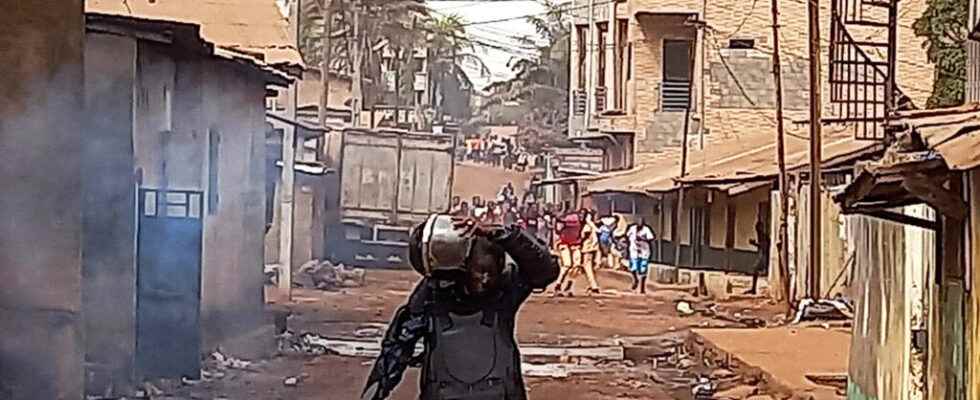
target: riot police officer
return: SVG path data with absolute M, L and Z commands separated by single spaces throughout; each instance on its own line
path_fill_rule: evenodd
M 385 400 L 399 383 L 406 368 L 412 366 L 421 367 L 420 400 L 526 400 L 526 394 L 521 372 L 521 359 L 514 333 L 517 310 L 533 291 L 545 288 L 557 279 L 559 267 L 544 243 L 515 227 L 483 227 L 471 220 L 463 220 L 444 215 L 433 215 L 412 231 L 409 252 L 411 264 L 423 276 L 406 303 L 397 310 L 382 343 L 382 350 L 372 369 L 362 396 L 363 400 Z M 424 350 L 416 355 L 416 345 L 421 341 Z

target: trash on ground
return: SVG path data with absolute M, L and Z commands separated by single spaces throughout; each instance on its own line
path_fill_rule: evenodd
M 712 382 L 709 378 L 701 376 L 697 379 L 691 390 L 695 400 L 708 400 L 713 399 L 717 388 L 714 382 Z
M 792 323 L 797 324 L 803 321 L 811 321 L 818 320 L 823 321 L 846 320 L 851 320 L 854 315 L 854 308 L 850 301 L 839 295 L 831 299 L 824 299 L 816 300 L 808 298 L 801 301 L 798 307 L 798 311 Z
M 677 303 L 676 309 L 679 314 L 683 316 L 689 316 L 694 314 L 695 312 L 693 308 L 689 302 L 681 301 Z

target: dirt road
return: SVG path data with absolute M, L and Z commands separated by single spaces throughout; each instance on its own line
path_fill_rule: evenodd
M 604 291 L 602 295 L 553 298 L 546 295 L 534 295 L 523 308 L 518 321 L 518 339 L 523 344 L 592 344 L 616 341 L 637 342 L 666 335 L 677 336 L 694 327 L 730 327 L 732 323 L 699 316 L 679 316 L 675 302 L 693 300 L 687 292 L 674 289 L 657 289 L 645 296 L 626 293 L 629 285 L 628 277 L 620 273 L 604 271 L 599 274 Z M 176 398 L 199 399 L 357 399 L 370 368 L 371 359 L 327 355 L 318 357 L 300 354 L 289 354 L 251 366 L 247 371 L 228 371 L 223 379 L 171 389 Z M 312 332 L 331 337 L 352 337 L 355 330 L 368 324 L 386 323 L 396 308 L 403 302 L 418 278 L 412 271 L 369 271 L 366 287 L 333 292 L 296 289 L 293 304 L 274 306 L 290 310 L 289 329 L 295 332 Z M 527 378 L 527 386 L 532 399 L 602 400 L 607 399 L 666 399 L 683 398 L 650 380 L 641 370 L 653 368 L 645 360 L 625 361 L 631 368 L 608 369 L 596 374 L 575 375 L 565 378 Z M 739 312 L 770 318 L 775 310 L 761 300 L 724 305 L 738 308 Z M 417 374 L 409 370 L 392 400 L 411 400 L 417 397 Z M 298 377 L 296 386 L 288 386 L 283 383 L 289 377 Z M 685 386 L 680 392 L 690 390 Z

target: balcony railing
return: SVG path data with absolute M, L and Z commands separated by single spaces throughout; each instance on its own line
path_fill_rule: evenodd
M 587 107 L 587 93 L 582 90 L 574 90 L 572 94 L 573 98 L 573 115 L 578 116 L 582 116 L 586 113 Z
M 690 106 L 691 84 L 689 81 L 664 81 L 660 86 L 660 90 L 661 110 L 669 112 L 676 111 L 684 111 Z
M 596 87 L 595 90 L 595 108 L 594 113 L 600 113 L 606 110 L 607 96 L 607 89 L 604 87 Z

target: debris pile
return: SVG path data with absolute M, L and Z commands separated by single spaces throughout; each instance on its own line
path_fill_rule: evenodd
M 854 308 L 850 301 L 841 296 L 840 294 L 831 299 L 825 299 L 815 300 L 810 298 L 804 299 L 799 304 L 797 313 L 792 323 L 797 324 L 803 321 L 814 321 L 818 320 L 823 321 L 848 321 L 852 319 L 854 315 Z
M 332 290 L 340 288 L 363 287 L 366 283 L 366 273 L 364 269 L 360 268 L 349 268 L 342 264 L 335 264 L 329 261 L 312 260 L 300 267 L 299 272 L 312 280 L 313 287 L 320 290 Z

